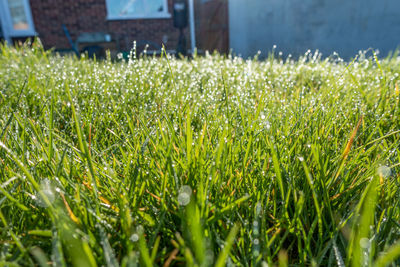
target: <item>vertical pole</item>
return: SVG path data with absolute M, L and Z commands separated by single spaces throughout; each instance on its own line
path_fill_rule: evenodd
M 193 54 L 196 47 L 195 32 L 194 12 L 194 7 L 193 0 L 188 0 L 189 8 L 189 21 L 190 31 L 191 49 L 191 53 Z
M 7 8 L 6 4 L 4 0 L 0 0 L 0 26 L 2 29 L 3 37 L 7 42 L 10 46 L 12 43 L 11 37 L 9 34 L 9 23 L 7 22 L 6 15 L 7 10 L 5 9 Z

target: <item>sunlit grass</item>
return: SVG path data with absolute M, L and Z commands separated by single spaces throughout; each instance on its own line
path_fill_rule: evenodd
M 0 265 L 109 266 L 150 266 L 154 265 L 223 266 L 309 265 L 340 266 L 399 265 L 400 245 L 400 176 L 400 122 L 399 87 L 400 59 L 396 55 L 380 60 L 370 52 L 360 53 L 354 61 L 347 63 L 335 56 L 323 60 L 318 54 L 307 54 L 297 60 L 276 58 L 272 54 L 265 60 L 247 60 L 237 57 L 216 55 L 180 60 L 165 55 L 161 58 L 146 57 L 118 62 L 59 57 L 35 44 L 18 48 L 0 47 Z

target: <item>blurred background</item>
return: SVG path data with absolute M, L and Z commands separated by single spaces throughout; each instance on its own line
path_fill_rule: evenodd
M 0 38 L 10 43 L 22 41 L 29 37 L 39 36 L 45 48 L 53 48 L 57 51 L 66 53 L 73 52 L 78 54 L 84 52 L 101 56 L 105 50 L 110 50 L 112 55 L 130 52 L 136 40 L 136 48 L 139 53 L 159 53 L 163 43 L 170 53 L 191 54 L 196 47 L 198 54 L 216 51 L 223 53 L 232 52 L 247 57 L 256 55 L 260 51 L 264 57 L 276 45 L 276 51 L 282 51 L 284 55 L 302 56 L 307 50 L 319 50 L 323 55 L 328 56 L 335 52 L 345 58 L 353 57 L 360 50 L 371 48 L 378 49 L 383 56 L 397 48 L 400 42 L 400 1 L 396 0 L 216 0 L 0 0 Z

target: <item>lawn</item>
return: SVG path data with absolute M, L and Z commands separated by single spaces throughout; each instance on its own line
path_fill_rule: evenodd
M 179 60 L 165 54 L 160 58 L 131 56 L 130 60 L 98 60 L 58 56 L 36 44 L 16 48 L 0 46 L 0 266 L 153 266 L 287 266 L 383 266 L 400 264 L 400 103 L 400 58 L 396 54 L 380 59 L 372 51 L 360 52 L 353 61 L 346 62 L 336 55 L 324 59 L 318 54 L 308 53 L 297 59 L 282 59 L 271 53 L 265 60 L 251 59 L 214 54 Z

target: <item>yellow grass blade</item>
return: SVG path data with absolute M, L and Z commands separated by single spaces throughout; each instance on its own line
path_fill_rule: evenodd
M 356 126 L 353 130 L 348 142 L 342 156 L 344 160 L 346 159 L 350 151 L 352 145 L 354 141 L 354 139 L 363 120 L 363 117 L 361 117 L 358 122 Z
M 344 165 L 350 151 L 355 138 L 359 128 L 363 120 L 363 116 L 361 116 L 356 126 L 353 130 L 342 155 L 342 160 L 340 164 L 340 166 L 335 176 L 334 180 L 336 180 L 338 177 Z
M 62 199 L 67 210 L 69 216 L 72 221 L 78 224 L 79 224 L 79 220 L 78 219 L 74 214 L 69 205 L 64 195 L 65 194 L 60 193 L 60 195 Z

